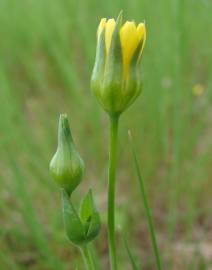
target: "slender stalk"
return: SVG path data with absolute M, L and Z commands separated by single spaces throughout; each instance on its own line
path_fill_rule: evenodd
M 130 131 L 129 133 L 129 137 L 133 154 L 134 161 L 138 178 L 140 186 L 140 189 L 143 201 L 145 213 L 147 220 L 148 227 L 151 239 L 153 250 L 155 256 L 157 268 L 158 270 L 162 270 L 161 261 L 157 244 L 156 236 L 155 234 L 153 222 L 152 217 L 151 210 L 149 206 L 147 197 L 145 189 L 144 181 L 142 176 L 141 173 L 139 164 L 134 146 L 132 141 L 132 137 Z
M 115 185 L 116 173 L 117 151 L 117 146 L 118 124 L 118 117 L 111 116 L 110 119 L 110 132 L 109 153 L 109 162 L 108 183 L 108 237 L 110 256 L 110 265 L 112 270 L 117 270 L 116 248 L 115 239 Z
M 87 270 L 95 270 L 96 268 L 95 269 L 95 264 L 94 264 L 92 256 L 89 249 L 88 245 L 85 245 L 81 247 L 81 251 L 83 256 L 84 262 Z
M 99 258 L 97 254 L 96 249 L 92 242 L 89 244 L 90 255 L 91 254 L 93 262 L 94 262 L 95 268 L 96 270 L 100 270 L 100 265 Z
M 133 270 L 137 270 L 139 269 L 137 265 L 134 257 L 129 246 L 127 239 L 124 232 L 122 232 L 122 236 L 126 250 L 131 264 L 131 266 Z

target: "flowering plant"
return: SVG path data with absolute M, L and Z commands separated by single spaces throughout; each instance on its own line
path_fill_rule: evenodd
M 135 100 L 141 92 L 142 86 L 140 72 L 140 65 L 146 39 L 146 28 L 144 23 L 140 23 L 136 26 L 135 22 L 129 21 L 122 23 L 122 14 L 121 12 L 116 21 L 113 19 L 106 20 L 105 18 L 101 20 L 97 32 L 97 39 L 96 58 L 91 79 L 91 88 L 98 101 L 102 107 L 109 115 L 110 127 L 109 152 L 108 181 L 108 209 L 107 213 L 108 221 L 108 240 L 110 255 L 110 264 L 111 270 L 118 270 L 118 263 L 116 251 L 115 230 L 115 193 L 116 175 L 118 132 L 118 125 L 120 116 Z M 92 270 L 99 269 L 96 263 L 89 243 L 98 236 L 100 229 L 100 216 L 96 208 L 91 189 L 82 200 L 79 212 L 77 212 L 71 200 L 72 194 L 82 180 L 84 168 L 84 164 L 75 147 L 70 131 L 67 116 L 62 114 L 59 121 L 58 140 L 58 148 L 50 164 L 50 170 L 54 180 L 58 183 L 62 190 L 63 213 L 64 223 L 67 235 L 70 241 L 81 249 L 87 270 Z M 144 185 L 135 151 L 133 147 L 131 138 L 134 161 L 140 185 L 141 195 L 144 205 L 157 266 L 158 270 L 162 269 L 152 220 Z M 124 237 L 127 250 L 133 269 L 138 269 L 125 237 Z

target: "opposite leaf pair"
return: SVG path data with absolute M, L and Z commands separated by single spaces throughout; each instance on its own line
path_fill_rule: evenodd
M 93 200 L 92 192 L 90 189 L 83 199 L 80 206 L 79 215 L 73 206 L 72 202 L 70 200 L 69 196 L 65 190 L 62 190 L 63 215 L 64 223 L 66 232 L 68 237 L 70 241 L 77 245 L 82 245 L 86 244 L 95 238 L 98 234 L 100 230 L 100 217 Z

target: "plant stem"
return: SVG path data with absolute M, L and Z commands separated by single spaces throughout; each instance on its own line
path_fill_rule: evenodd
M 158 248 L 157 243 L 152 217 L 151 210 L 149 206 L 147 197 L 143 178 L 141 174 L 140 168 L 137 157 L 136 153 L 132 140 L 131 134 L 129 131 L 129 137 L 133 154 L 134 161 L 138 178 L 140 186 L 140 189 L 143 201 L 145 213 L 147 220 L 148 227 L 151 239 L 153 250 L 155 256 L 157 268 L 158 270 L 162 270 L 161 262 Z
M 119 118 L 114 116 L 110 116 L 110 132 L 109 153 L 109 161 L 108 182 L 108 237 L 110 256 L 110 262 L 111 270 L 117 270 L 116 248 L 115 239 L 115 181 L 116 173 L 117 151 L 117 144 L 118 126 L 118 122 Z
M 94 265 L 96 270 L 100 270 L 100 265 L 99 258 L 97 254 L 96 249 L 92 242 L 89 244 L 90 255 L 91 254 L 93 262 L 94 262 Z
M 89 249 L 88 245 L 85 245 L 81 247 L 81 251 L 83 256 L 84 262 L 87 270 L 94 270 L 96 269 L 94 264 L 92 256 Z

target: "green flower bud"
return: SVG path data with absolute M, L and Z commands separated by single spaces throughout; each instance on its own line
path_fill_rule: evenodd
M 63 215 L 65 229 L 68 237 L 71 242 L 77 245 L 82 245 L 87 243 L 93 240 L 98 234 L 101 226 L 99 213 L 97 211 L 93 199 L 92 192 L 90 189 L 82 201 L 80 206 L 79 215 L 74 208 L 70 200 L 69 196 L 65 190 L 63 190 L 62 193 Z
M 142 87 L 140 73 L 139 75 L 140 67 L 140 62 L 146 38 L 146 31 L 145 24 L 141 23 L 136 26 L 134 22 L 127 21 L 126 23 L 122 25 L 122 14 L 120 14 L 117 20 L 109 19 L 107 22 L 105 18 L 101 20 L 97 33 L 97 44 L 95 65 L 94 66 L 91 79 L 91 88 L 98 101 L 107 112 L 112 115 L 118 115 L 131 105 L 141 92 Z
M 50 171 L 53 178 L 58 185 L 66 190 L 70 195 L 74 190 L 79 184 L 81 182 L 84 170 L 84 163 L 80 157 L 74 145 L 68 121 L 67 115 L 60 115 L 58 133 L 58 145 L 57 150 L 50 163 Z

